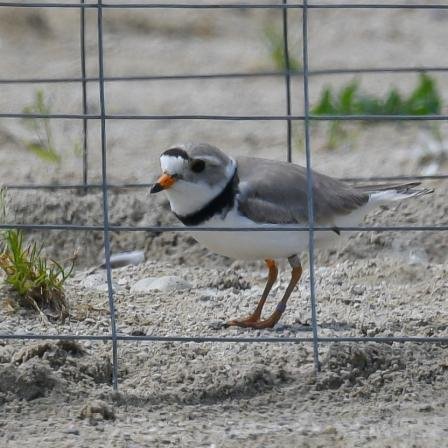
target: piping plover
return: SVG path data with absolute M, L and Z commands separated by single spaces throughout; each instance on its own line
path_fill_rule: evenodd
M 174 214 L 185 226 L 232 227 L 259 227 L 276 225 L 308 225 L 306 169 L 295 164 L 253 157 L 231 158 L 217 148 L 207 144 L 187 144 L 170 148 L 162 153 L 160 159 L 162 174 L 152 186 L 151 193 L 165 191 Z M 298 255 L 308 248 L 308 231 L 250 231 L 244 232 L 220 231 L 192 232 L 193 237 L 213 252 L 236 259 L 249 260 L 264 259 L 269 269 L 268 281 L 254 313 L 247 317 L 229 321 L 226 325 L 256 328 L 271 328 L 278 322 L 286 307 L 287 300 L 302 274 L 302 269 Z M 313 172 L 313 189 L 315 224 L 332 227 L 332 231 L 314 232 L 316 247 L 326 246 L 339 236 L 338 227 L 358 225 L 370 210 L 380 205 L 407 198 L 422 196 L 434 190 L 415 188 L 419 183 L 360 186 L 352 186 L 342 181 Z M 268 295 L 277 278 L 278 271 L 276 262 L 277 258 L 287 258 L 292 268 L 291 279 L 281 300 L 270 317 L 262 321 L 261 312 Z

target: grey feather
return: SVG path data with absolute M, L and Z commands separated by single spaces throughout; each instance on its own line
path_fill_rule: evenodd
M 426 188 L 420 189 L 414 188 L 422 184 L 419 182 L 407 182 L 409 183 L 396 184 L 398 183 L 390 184 L 392 183 L 384 184 L 362 185 L 356 185 L 355 188 L 359 191 L 366 192 L 370 194 L 383 191 L 389 191 L 391 190 L 396 192 L 414 197 L 419 197 L 424 195 L 433 193 L 434 189 L 430 188 Z
M 237 160 L 240 183 L 239 211 L 255 222 L 264 223 L 283 224 L 306 223 L 308 219 L 307 198 L 307 177 L 305 168 L 297 165 L 267 159 L 244 157 L 239 157 Z M 347 214 L 368 202 L 370 193 L 355 188 L 341 181 L 318 173 L 313 172 L 313 190 L 315 217 L 317 223 L 330 222 L 335 215 Z

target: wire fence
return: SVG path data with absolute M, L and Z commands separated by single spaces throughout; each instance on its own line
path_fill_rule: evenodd
M 448 343 L 448 337 L 323 337 L 318 334 L 317 309 L 314 270 L 314 232 L 333 231 L 334 227 L 317 226 L 314 217 L 312 178 L 312 157 L 310 127 L 311 121 L 448 121 L 448 115 L 427 115 L 423 116 L 407 115 L 342 115 L 318 116 L 310 114 L 309 87 L 309 77 L 338 75 L 342 74 L 448 72 L 448 67 L 443 66 L 411 67 L 393 67 L 309 70 L 308 55 L 308 11 L 312 9 L 403 9 L 448 10 L 448 4 L 412 3 L 310 3 L 306 0 L 299 2 L 284 0 L 278 3 L 219 3 L 215 2 L 201 3 L 186 2 L 170 3 L 106 3 L 101 0 L 91 1 L 81 0 L 73 3 L 51 2 L 0 2 L 0 7 L 21 8 L 50 8 L 77 9 L 80 13 L 80 44 L 81 58 L 80 77 L 28 78 L 0 78 L 0 84 L 43 84 L 76 83 L 81 84 L 82 104 L 82 114 L 44 114 L 0 113 L 0 118 L 29 118 L 74 119 L 82 120 L 83 163 L 82 184 L 70 184 L 4 185 L 10 189 L 87 190 L 96 189 L 102 192 L 103 225 L 49 224 L 1 224 L 0 229 L 91 231 L 103 232 L 111 331 L 109 335 L 89 335 L 1 334 L 0 339 L 42 340 L 47 339 L 112 341 L 113 389 L 118 389 L 118 341 L 190 342 L 220 342 L 312 343 L 316 370 L 320 371 L 319 344 L 334 342 L 421 342 Z M 199 231 L 274 231 L 294 230 L 309 232 L 309 266 L 312 337 L 278 337 L 138 336 L 131 336 L 119 333 L 117 326 L 110 256 L 110 232 L 182 232 Z M 308 199 L 308 226 L 289 226 L 274 225 L 261 229 L 257 228 L 152 226 L 112 226 L 109 221 L 109 190 L 148 188 L 151 184 L 137 183 L 109 184 L 107 178 L 107 135 L 106 124 L 108 120 L 181 120 L 284 121 L 286 125 L 286 159 L 292 161 L 292 122 L 300 121 L 304 124 Z M 279 71 L 165 75 L 144 75 L 108 77 L 104 75 L 103 22 L 103 11 L 107 9 L 273 9 L 282 11 L 282 33 L 285 70 Z M 283 77 L 285 81 L 286 115 L 120 115 L 107 113 L 104 84 L 116 82 L 147 82 L 163 80 L 255 78 L 257 77 Z M 101 130 L 101 183 L 89 183 L 88 150 L 88 123 L 91 119 L 99 121 Z M 301 33 L 303 70 L 291 71 L 288 32 L 288 14 L 289 10 L 300 10 L 302 14 Z M 86 76 L 86 9 L 97 11 L 98 76 Z M 448 231 L 448 225 L 371 226 L 339 227 L 340 231 L 369 231 L 374 232 L 397 231 Z M 434 180 L 448 178 L 448 174 L 433 175 L 357 177 L 344 179 L 354 182 L 369 181 Z M 292 115 L 291 80 L 294 76 L 303 78 L 304 115 Z M 99 89 L 100 111 L 94 115 L 88 112 L 88 92 L 87 85 L 95 82 Z

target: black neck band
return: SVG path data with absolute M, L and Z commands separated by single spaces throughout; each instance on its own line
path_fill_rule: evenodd
M 237 169 L 235 168 L 234 174 L 220 194 L 213 199 L 201 209 L 191 214 L 184 216 L 174 213 L 177 218 L 186 226 L 196 226 L 206 221 L 214 216 L 214 215 L 222 213 L 223 214 L 228 212 L 233 207 L 238 186 L 238 182 Z

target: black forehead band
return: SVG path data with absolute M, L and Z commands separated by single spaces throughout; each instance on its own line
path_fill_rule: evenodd
M 162 156 L 164 156 L 181 157 L 182 159 L 189 160 L 189 157 L 186 151 L 180 148 L 171 148 L 163 152 Z

